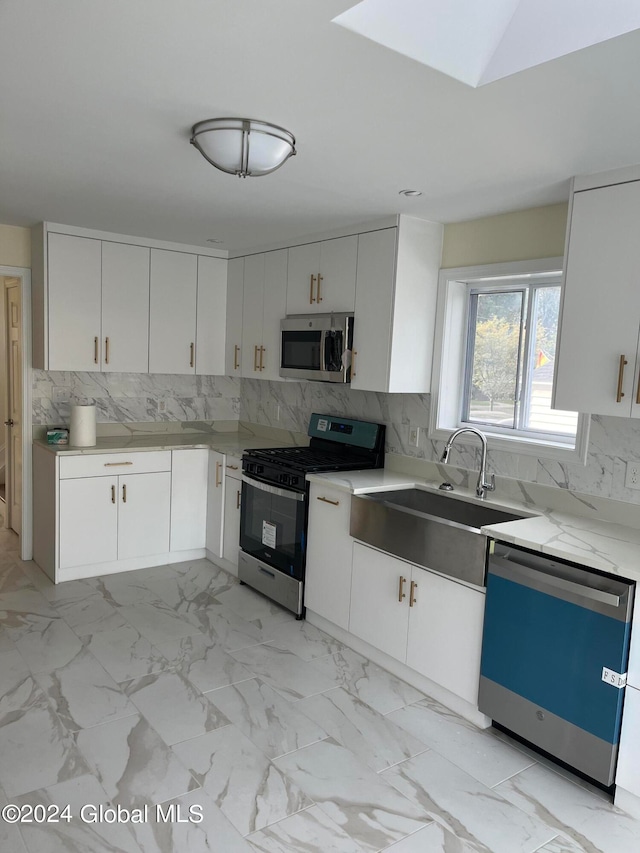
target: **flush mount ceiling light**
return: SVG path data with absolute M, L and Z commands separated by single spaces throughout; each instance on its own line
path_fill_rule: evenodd
M 411 198 L 419 197 L 423 194 L 422 191 L 409 189 L 404 190 L 398 191 L 400 195 Z
M 193 127 L 190 141 L 211 164 L 221 171 L 241 177 L 266 175 L 282 166 L 289 157 L 295 155 L 295 138 L 288 130 L 264 121 L 241 118 L 217 118 L 198 122 Z

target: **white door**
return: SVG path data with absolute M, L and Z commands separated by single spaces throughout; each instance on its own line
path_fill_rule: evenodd
M 110 242 L 102 242 L 102 345 L 101 362 L 103 372 L 147 373 L 149 368 L 149 296 L 150 250 L 144 247 Z
M 320 269 L 320 243 L 311 243 L 301 246 L 291 247 L 288 251 L 288 266 L 286 300 L 286 314 L 306 314 L 318 312 L 322 309 L 317 302 L 317 282 Z
M 353 541 L 349 532 L 351 495 L 342 491 L 323 487 L 314 483 L 310 487 L 307 555 L 305 581 L 305 607 L 345 629 L 349 628 L 353 550 Z
M 122 475 L 118 478 L 118 560 L 157 554 L 166 554 L 169 550 L 171 483 L 171 472 L 158 472 L 144 474 Z
M 207 503 L 206 542 L 206 548 L 215 557 L 221 557 L 223 549 L 223 526 L 225 479 L 225 455 L 214 451 L 209 451 Z
M 414 604 L 410 609 L 408 641 L 406 664 L 473 705 L 477 705 L 485 595 L 483 593 L 414 566 L 412 574 Z
M 241 480 L 227 475 L 225 485 L 223 539 L 223 558 L 236 567 L 238 563 L 238 559 L 240 528 Z
M 172 451 L 171 492 L 171 528 L 170 551 L 201 549 L 205 547 L 206 535 L 208 471 L 209 453 L 208 449 L 186 449 Z
M 353 312 L 355 305 L 356 274 L 358 250 L 358 239 L 357 235 L 345 237 L 321 242 L 320 267 L 320 277 L 317 290 L 318 294 L 316 303 L 320 312 Z
M 196 359 L 196 373 L 200 375 L 225 375 L 227 289 L 227 263 L 225 259 L 202 256 L 198 256 Z
M 49 354 L 48 369 L 59 371 L 100 371 L 101 310 L 101 240 L 52 233 L 48 234 L 48 346 Z
M 60 480 L 59 485 L 59 565 L 61 569 L 84 565 L 115 561 L 118 556 L 118 478 L 114 476 L 96 477 Z
M 640 288 L 637 283 L 640 266 L 640 241 L 637 236 L 640 217 L 640 181 L 575 193 L 574 197 L 567 256 L 560 331 L 554 383 L 553 407 L 565 410 L 629 417 L 638 388 L 634 380 L 636 354 L 640 321 Z M 620 400 L 617 393 L 621 355 L 629 362 L 624 368 Z
M 195 374 L 196 312 L 197 286 L 197 255 L 163 250 L 151 249 L 149 356 L 149 372 L 154 373 L 181 374 Z
M 19 536 L 22 532 L 22 504 L 23 494 L 22 471 L 22 411 L 23 399 L 22 376 L 22 295 L 20 279 L 9 279 L 5 289 L 5 307 L 6 351 L 7 360 L 6 367 L 6 410 L 5 471 L 6 505 L 7 511 L 6 526 L 14 530 Z
M 409 612 L 409 590 L 412 566 L 391 556 L 355 542 L 353 548 L 353 564 L 349 628 L 350 632 L 402 662 L 406 659 Z
M 353 389 L 384 391 L 388 389 L 389 380 L 391 345 L 391 334 L 393 319 L 393 299 L 395 268 L 396 229 L 391 228 L 358 236 L 358 254 L 353 351 L 354 350 L 351 385 Z
M 279 380 L 281 337 L 280 324 L 286 312 L 287 274 L 287 249 L 265 253 L 265 264 L 263 316 L 262 339 L 262 350 L 260 356 L 260 379 Z
M 244 259 L 244 283 L 242 325 L 242 347 L 241 372 L 243 377 L 260 378 L 260 358 L 262 342 L 263 308 L 265 272 L 265 253 L 249 256 Z
M 226 336 L 225 375 L 241 376 L 242 334 L 243 297 L 244 279 L 244 258 L 235 258 L 228 261 L 227 296 Z

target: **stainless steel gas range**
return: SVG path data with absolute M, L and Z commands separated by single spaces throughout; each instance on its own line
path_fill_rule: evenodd
M 309 473 L 379 468 L 384 466 L 385 425 L 315 413 L 311 416 L 308 432 L 310 442 L 308 447 L 289 447 L 246 451 L 242 458 L 242 487 L 238 575 L 240 580 L 292 611 L 299 619 L 304 617 L 304 585 L 309 487 L 305 476 Z

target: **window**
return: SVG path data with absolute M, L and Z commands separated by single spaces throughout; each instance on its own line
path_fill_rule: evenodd
M 431 435 L 442 438 L 460 426 L 473 425 L 492 437 L 491 446 L 555 458 L 573 459 L 586 453 L 587 417 L 551 408 L 556 347 L 561 300 L 561 273 L 557 258 L 545 261 L 495 265 L 474 269 L 441 271 L 438 319 L 441 351 L 434 360 L 434 373 Z

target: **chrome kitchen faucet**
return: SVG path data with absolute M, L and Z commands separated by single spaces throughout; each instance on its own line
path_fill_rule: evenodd
M 476 494 L 479 499 L 485 499 L 487 491 L 495 491 L 495 474 L 491 474 L 490 482 L 485 482 L 486 478 L 486 468 L 487 440 L 485 435 L 480 431 L 474 428 L 466 427 L 459 429 L 452 433 L 447 441 L 440 461 L 445 464 L 448 463 L 450 451 L 456 438 L 463 433 L 471 433 L 476 435 L 480 439 L 482 446 L 481 464 L 476 489 Z

